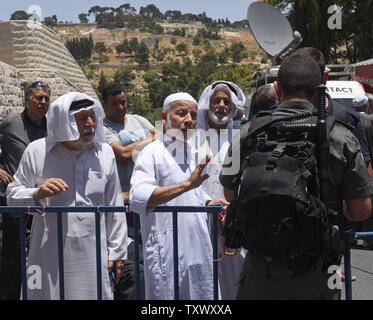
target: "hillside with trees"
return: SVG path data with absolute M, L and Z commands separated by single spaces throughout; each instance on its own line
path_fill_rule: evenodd
M 59 21 L 56 15 L 45 17 L 43 23 L 56 31 L 84 71 L 98 93 L 103 85 L 110 81 L 120 82 L 126 89 L 129 99 L 131 112 L 143 115 L 152 121 L 159 118 L 163 99 L 169 94 L 177 90 L 189 91 L 197 99 L 205 86 L 217 79 L 231 80 L 243 86 L 250 80 L 252 73 L 270 61 L 265 53 L 258 47 L 249 30 L 247 20 L 231 22 L 227 17 L 215 20 L 208 17 L 205 12 L 198 14 L 184 13 L 178 10 L 169 10 L 162 12 L 153 4 L 142 7 L 138 11 L 127 2 L 116 8 L 110 7 L 93 6 L 86 11 L 76 15 L 81 24 L 75 24 Z M 303 36 L 302 46 L 313 46 L 323 51 L 328 63 L 353 63 L 373 58 L 373 23 L 371 17 L 373 13 L 373 0 L 359 1 L 333 0 L 322 1 L 264 0 L 279 9 L 286 15 L 294 30 L 298 30 Z M 330 15 L 328 8 L 337 4 L 343 12 L 343 28 L 331 30 L 327 26 Z M 10 16 L 12 20 L 24 20 L 30 18 L 26 12 L 17 10 Z
M 58 24 L 53 27 L 84 71 L 99 95 L 100 90 L 107 82 L 114 81 L 122 84 L 127 92 L 131 112 L 145 116 L 152 122 L 160 119 L 163 102 L 166 96 L 177 91 L 186 91 L 192 94 L 197 100 L 205 87 L 213 81 L 221 79 L 233 81 L 242 86 L 249 82 L 254 71 L 268 61 L 267 56 L 258 46 L 244 23 L 231 23 L 228 18 L 214 20 L 207 17 L 205 13 L 197 14 L 185 14 L 176 10 L 169 10 L 163 13 L 154 5 L 141 7 L 138 14 L 129 3 L 116 8 L 93 6 L 87 12 L 78 14 L 80 25 Z M 89 23 L 89 18 L 94 18 L 95 24 Z

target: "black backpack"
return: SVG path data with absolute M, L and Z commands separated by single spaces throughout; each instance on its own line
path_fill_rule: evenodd
M 242 157 L 240 173 L 235 177 L 235 199 L 228 208 L 223 234 L 226 246 L 232 248 L 238 248 L 242 246 L 261 256 L 273 258 L 279 260 L 294 260 L 306 256 L 317 258 L 325 248 L 330 246 L 330 228 L 326 210 L 320 200 L 320 185 L 318 175 L 316 135 L 317 116 L 309 112 L 290 116 L 278 116 L 264 115 L 255 119 L 251 125 L 247 136 L 241 140 L 241 153 Z M 334 117 L 328 117 L 328 135 L 334 124 Z

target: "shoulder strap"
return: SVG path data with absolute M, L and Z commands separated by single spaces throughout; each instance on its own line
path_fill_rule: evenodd
M 312 116 L 314 114 L 311 112 L 305 112 L 297 114 L 289 115 L 266 116 L 256 120 L 258 120 L 251 124 L 251 125 L 246 136 L 241 139 L 241 143 L 242 141 L 243 143 L 246 138 L 255 136 L 264 131 L 276 123 L 285 121 L 288 122 L 292 122 L 308 118 Z
M 241 164 L 239 173 L 235 176 L 233 180 L 233 184 L 235 187 L 235 193 L 237 192 L 240 179 L 244 170 L 248 164 L 248 159 L 245 159 L 247 155 L 243 152 L 246 141 L 264 131 L 276 123 L 285 121 L 290 122 L 296 121 L 308 118 L 314 114 L 311 112 L 305 112 L 297 114 L 289 115 L 280 115 L 276 116 L 268 115 L 258 118 L 254 118 L 248 130 L 248 134 L 240 138 L 241 156 Z
M 338 120 L 340 119 L 335 119 L 335 123 L 337 123 L 342 126 L 351 131 L 354 130 L 354 127 L 346 122 L 342 121 Z

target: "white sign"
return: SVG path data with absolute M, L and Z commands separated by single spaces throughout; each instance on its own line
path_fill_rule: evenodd
M 353 99 L 356 95 L 363 94 L 364 94 L 364 91 L 361 85 L 356 81 L 328 81 L 326 84 L 327 90 L 326 88 L 326 92 L 330 95 L 332 99 Z

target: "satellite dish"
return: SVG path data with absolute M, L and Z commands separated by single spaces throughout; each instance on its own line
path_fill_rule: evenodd
M 284 58 L 284 53 L 288 54 L 298 46 L 302 40 L 300 33 L 296 31 L 294 33 L 286 17 L 278 10 L 269 4 L 257 1 L 251 4 L 248 9 L 247 16 L 250 28 L 254 37 L 258 44 L 266 53 L 275 58 L 276 61 L 278 57 Z

